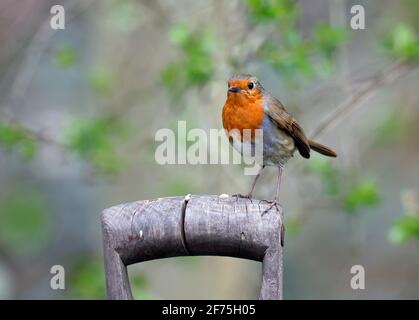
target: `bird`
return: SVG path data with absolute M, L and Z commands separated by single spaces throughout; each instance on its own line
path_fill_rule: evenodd
M 259 80 L 255 76 L 248 74 L 239 74 L 231 77 L 227 83 L 227 97 L 222 112 L 222 123 L 230 142 L 234 148 L 244 155 L 244 150 L 250 150 L 252 156 L 258 146 L 263 152 L 261 167 L 254 179 L 249 192 L 245 195 L 239 194 L 235 196 L 252 199 L 252 195 L 258 179 L 263 169 L 267 166 L 273 166 L 278 168 L 278 178 L 276 188 L 276 197 L 272 200 L 264 200 L 273 203 L 270 207 L 279 205 L 279 196 L 283 169 L 288 160 L 293 157 L 296 150 L 304 158 L 309 159 L 311 151 L 315 151 L 327 157 L 337 157 L 337 153 L 332 149 L 320 143 L 308 138 L 300 124 L 285 108 L 281 102 L 263 87 Z M 256 135 L 257 128 L 262 134 L 262 140 Z

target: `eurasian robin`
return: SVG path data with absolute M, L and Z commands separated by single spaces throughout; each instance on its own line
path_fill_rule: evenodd
M 279 172 L 275 199 L 271 202 L 276 206 L 279 200 L 279 196 L 282 171 L 285 164 L 294 154 L 297 149 L 303 158 L 310 158 L 310 151 L 312 150 L 329 157 L 336 157 L 337 155 L 332 149 L 308 138 L 301 127 L 291 114 L 287 112 L 282 103 L 267 91 L 263 87 L 256 77 L 249 75 L 235 75 L 229 79 L 228 84 L 227 100 L 224 105 L 222 115 L 223 126 L 226 131 L 233 146 L 243 155 L 244 145 L 249 145 L 252 150 L 259 142 L 264 144 L 260 148 L 263 152 L 263 160 L 259 172 L 255 177 L 249 193 L 242 197 L 251 198 L 255 186 L 260 174 L 265 166 L 276 166 Z M 262 139 L 256 139 L 256 129 L 261 129 Z M 251 134 L 244 134 L 246 128 Z

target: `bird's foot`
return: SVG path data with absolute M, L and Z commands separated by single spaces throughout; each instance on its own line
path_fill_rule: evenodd
M 253 203 L 252 200 L 252 194 L 248 193 L 250 194 L 247 194 L 243 195 L 239 193 L 240 194 L 236 194 L 232 195 L 232 197 L 236 197 L 236 201 L 238 201 L 239 197 L 240 198 L 251 200 L 249 201 Z
M 272 205 L 269 206 L 269 207 L 262 212 L 262 216 L 266 213 L 270 211 L 274 206 L 277 212 L 280 212 L 279 207 L 279 200 L 277 199 L 273 199 L 275 200 L 260 200 L 259 203 L 265 202 Z

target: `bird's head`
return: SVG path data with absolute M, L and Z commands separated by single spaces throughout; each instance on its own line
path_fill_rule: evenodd
M 245 74 L 237 75 L 231 77 L 228 81 L 228 89 L 227 94 L 228 98 L 236 99 L 254 99 L 259 97 L 262 93 L 263 88 L 257 78 L 251 75 Z

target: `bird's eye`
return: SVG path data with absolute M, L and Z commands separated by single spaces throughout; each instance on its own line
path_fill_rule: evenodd
M 251 90 L 254 88 L 254 83 L 252 82 L 251 81 L 248 85 L 248 89 Z

